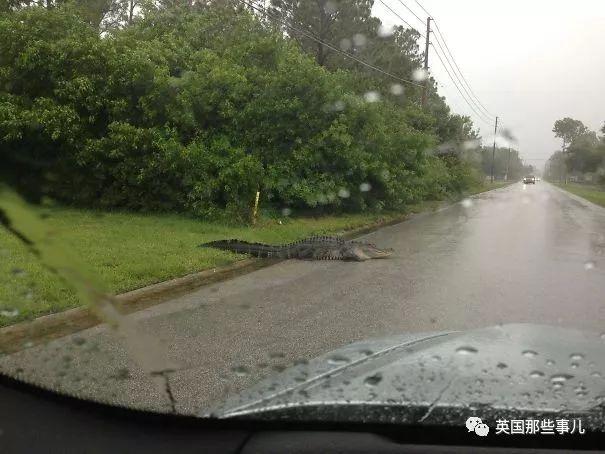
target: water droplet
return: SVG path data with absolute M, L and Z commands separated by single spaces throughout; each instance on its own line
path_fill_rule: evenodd
M 575 361 L 582 360 L 584 357 L 584 355 L 580 353 L 574 353 L 570 355 L 570 359 Z
M 373 387 L 379 384 L 382 380 L 382 374 L 378 373 L 374 374 L 365 378 L 364 383 L 366 386 Z
M 522 354 L 523 356 L 531 358 L 537 356 L 538 354 L 538 353 L 532 350 L 526 350 L 522 352 Z
M 436 361 L 440 361 L 442 359 L 440 355 L 432 355 L 432 357 L 431 358 Z
M 340 40 L 340 49 L 344 51 L 349 51 L 352 47 L 352 43 L 350 39 L 346 38 Z
M 475 354 L 479 351 L 476 348 L 468 346 L 463 346 L 456 349 L 456 353 L 463 355 Z
M 508 365 L 502 362 L 499 362 L 497 365 L 497 366 L 499 369 L 503 369 L 508 367 Z
M 575 376 L 568 374 L 561 373 L 559 374 L 555 374 L 550 377 L 551 382 L 554 383 L 564 383 L 568 380 L 573 378 Z
M 249 372 L 247 368 L 243 366 L 236 366 L 231 369 L 231 371 L 235 373 L 236 375 L 241 377 L 244 376 L 248 375 Z
M 113 378 L 117 379 L 118 380 L 125 380 L 130 378 L 131 376 L 130 372 L 128 368 L 119 368 L 113 376 Z
M 547 365 L 551 366 L 555 364 L 555 361 L 551 359 L 548 359 L 546 362 Z
M 350 362 L 350 358 L 340 355 L 334 355 L 329 358 L 328 359 L 328 363 L 334 365 L 341 365 L 346 364 Z
M 359 186 L 359 190 L 362 192 L 367 192 L 371 190 L 371 186 L 370 183 L 361 183 Z
M 5 310 L 0 310 L 0 316 L 4 317 L 11 318 L 15 317 L 19 315 L 19 310 L 17 309 L 3 309 Z
M 588 261 L 584 263 L 584 269 L 588 271 L 589 270 L 591 270 L 595 268 L 595 262 L 593 261 Z
M 570 365 L 571 368 L 576 369 L 580 366 L 579 365 L 577 362 L 572 362 Z
M 341 198 L 349 198 L 350 196 L 350 192 L 349 190 L 345 188 L 341 188 L 338 192 L 338 196 Z
M 404 91 L 404 89 L 403 85 L 396 83 L 397 84 L 392 84 L 390 88 L 390 92 L 395 96 L 399 96 L 403 95 Z
M 597 378 L 601 377 L 601 373 L 597 371 L 595 371 L 591 373 L 591 376 Z
M 469 198 L 465 198 L 460 202 L 463 207 L 465 208 L 469 208 L 473 205 L 473 201 Z
M 427 79 L 428 75 L 428 73 L 425 69 L 421 68 L 417 68 L 417 69 L 413 71 L 412 76 L 413 80 L 417 82 L 421 82 Z
M 17 277 L 21 277 L 26 275 L 26 271 L 20 268 L 12 268 L 11 271 L 12 274 Z
M 540 378 L 544 376 L 544 373 L 536 370 L 537 371 L 533 371 L 530 373 L 530 377 L 535 378 Z
M 340 100 L 337 100 L 332 104 L 331 108 L 333 111 L 340 112 L 344 110 L 345 108 L 346 107 L 344 102 Z
M 365 93 L 364 97 L 365 101 L 371 103 L 378 102 L 380 99 L 380 94 L 376 91 L 369 91 Z
M 361 47 L 365 45 L 367 41 L 367 40 L 366 36 L 360 33 L 358 33 L 353 36 L 353 43 L 354 43 L 356 47 Z
M 600 334 L 600 338 L 603 340 L 605 340 L 605 332 Z
M 72 342 L 77 345 L 80 346 L 84 344 L 85 344 L 86 340 L 84 338 L 77 336 L 76 336 L 72 338 Z
M 384 38 L 393 35 L 394 31 L 394 26 L 390 25 L 381 24 L 379 25 L 377 33 L 379 37 Z

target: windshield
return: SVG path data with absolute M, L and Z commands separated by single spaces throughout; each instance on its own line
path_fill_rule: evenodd
M 494 15 L 492 2 L 358 0 L 66 1 L 0 2 L 0 373 L 65 394 L 123 407 L 206 418 L 244 416 L 253 418 L 438 424 L 464 427 L 467 416 L 485 419 L 470 425 L 477 435 L 504 420 L 570 412 L 567 418 L 605 431 L 601 418 L 605 396 L 605 97 L 601 89 L 604 61 L 589 55 L 599 53 L 605 6 L 598 1 L 572 12 L 566 5 L 512 1 Z

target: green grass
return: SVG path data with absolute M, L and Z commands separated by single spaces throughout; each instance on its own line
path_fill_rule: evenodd
M 605 188 L 593 185 L 573 183 L 562 184 L 552 182 L 557 186 L 565 190 L 588 200 L 589 201 L 601 206 L 605 207 Z
M 44 217 L 45 225 L 68 244 L 72 254 L 79 258 L 96 280 L 105 290 L 116 294 L 198 271 L 230 264 L 245 257 L 209 248 L 197 248 L 197 244 L 218 239 L 233 238 L 277 244 L 292 241 L 311 235 L 340 233 L 370 225 L 380 220 L 387 221 L 400 217 L 405 213 L 355 214 L 299 218 L 261 219 L 255 227 L 226 225 L 216 222 L 207 222 L 180 215 L 140 214 L 59 208 L 36 208 Z M 0 327 L 51 313 L 59 312 L 80 305 L 75 293 L 69 286 L 47 270 L 33 254 L 4 229 L 0 229 Z M 407 213 L 429 210 L 438 206 L 442 202 L 425 202 L 408 208 Z M 492 189 L 500 184 L 476 188 L 473 193 Z
M 338 233 L 368 225 L 380 220 L 394 219 L 397 214 L 360 214 L 290 219 L 264 219 L 255 227 L 236 227 L 174 215 L 148 215 L 113 212 L 101 212 L 61 208 L 43 210 L 49 215 L 44 221 L 54 231 L 68 242 L 73 253 L 84 262 L 100 284 L 110 292 L 119 293 L 194 272 L 229 264 L 245 257 L 209 248 L 196 248 L 198 244 L 216 239 L 235 238 L 272 243 L 288 242 L 314 234 Z M 45 268 L 18 240 L 2 229 L 0 233 L 0 316 L 0 326 L 71 308 L 79 305 L 74 292 Z M 11 315 L 16 309 L 19 314 Z

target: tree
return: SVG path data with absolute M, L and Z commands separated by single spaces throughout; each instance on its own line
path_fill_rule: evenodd
M 365 46 L 369 37 L 372 37 L 371 16 L 372 0 L 272 0 L 271 6 L 268 10 L 270 20 L 272 20 L 290 36 L 294 37 L 305 51 L 313 55 L 320 66 L 327 66 L 340 60 L 337 53 L 328 47 L 308 37 L 308 35 L 312 35 L 323 41 L 339 47 L 343 50 L 355 53 Z M 300 32 L 285 28 L 282 22 L 290 24 L 297 28 Z
M 567 147 L 575 138 L 584 133 L 588 131 L 588 128 L 580 121 L 567 117 L 556 121 L 552 130 L 555 134 L 556 137 L 561 138 L 563 143 L 562 148 L 564 152 Z

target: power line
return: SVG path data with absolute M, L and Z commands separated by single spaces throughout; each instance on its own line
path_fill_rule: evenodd
M 444 68 L 450 79 L 460 94 L 467 104 L 476 115 L 481 120 L 487 124 L 491 125 L 492 123 L 491 119 L 485 119 L 485 114 L 479 113 L 471 103 L 467 99 L 454 79 L 451 74 L 444 62 L 441 56 L 434 45 L 433 48 L 439 60 Z
M 410 28 L 417 32 L 421 37 L 425 38 L 425 35 L 423 34 L 405 20 L 395 11 L 382 0 L 379 0 L 381 4 L 387 8 L 405 24 Z
M 310 33 L 304 31 L 269 13 L 264 7 L 260 7 L 244 0 L 238 0 L 242 3 L 254 10 L 260 13 L 270 17 L 279 22 L 286 27 L 297 32 L 318 43 L 323 45 L 336 52 L 356 61 L 361 64 L 394 79 L 404 83 L 420 87 L 424 85 L 413 81 L 399 77 L 386 71 L 379 67 L 375 66 L 360 59 L 351 54 L 336 47 L 322 40 Z
M 468 88 L 468 90 L 472 95 L 476 101 L 482 111 L 492 118 L 495 117 L 481 102 L 462 73 L 451 52 L 443 34 L 440 29 L 437 22 L 431 14 L 423 6 L 418 0 L 414 0 L 417 5 L 429 16 L 433 17 L 433 21 L 435 25 L 436 30 L 439 35 L 457 70 L 463 80 Z M 437 37 L 437 34 L 434 35 Z
M 401 0 L 398 0 L 401 5 L 403 6 L 413 15 L 421 22 L 424 24 L 424 20 L 421 18 L 410 8 Z
M 465 92 L 469 99 L 478 110 L 480 112 L 485 116 L 493 120 L 491 116 L 483 113 L 481 107 L 474 100 L 468 90 L 458 76 L 450 60 L 449 60 L 445 51 L 436 35 L 435 34 L 436 39 L 435 41 L 439 47 L 451 69 L 452 69 L 452 72 L 460 84 L 460 85 Z
M 468 89 L 475 99 L 483 111 L 491 117 L 494 117 L 494 115 L 490 113 L 488 109 L 483 105 L 477 96 L 473 91 L 470 85 L 467 80 L 462 73 L 448 46 L 444 36 L 440 30 L 438 25 L 435 20 L 435 26 L 438 33 L 454 64 L 458 72 L 468 88 Z

